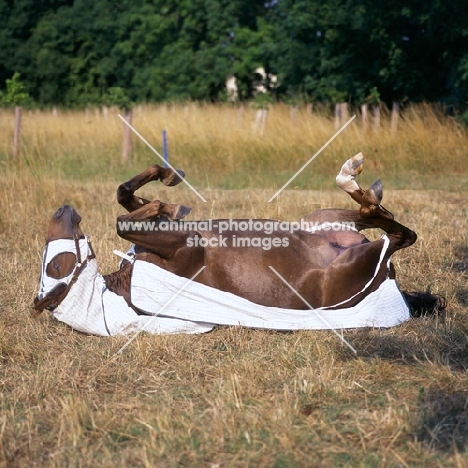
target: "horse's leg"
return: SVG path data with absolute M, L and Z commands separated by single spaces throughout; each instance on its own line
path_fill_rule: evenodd
M 338 186 L 350 194 L 352 198 L 361 205 L 360 216 L 369 222 L 385 231 L 390 239 L 389 254 L 397 250 L 408 247 L 416 241 L 417 237 L 415 232 L 393 220 L 393 215 L 380 204 L 382 197 L 382 189 L 380 180 L 375 183 L 366 191 L 362 190 L 353 178 L 362 171 L 362 154 L 359 153 L 344 164 L 336 179 Z M 416 294 L 417 299 L 422 300 L 419 306 L 428 310 L 437 310 L 442 311 L 445 307 L 444 302 L 441 298 L 426 292 L 425 294 Z M 389 276 L 395 279 L 395 270 L 391 263 L 390 268 Z M 411 303 L 412 299 L 411 295 L 405 294 L 406 299 Z
M 372 220 L 363 217 L 359 210 L 324 209 L 319 210 L 304 218 L 304 221 L 310 223 L 312 227 L 320 225 L 324 223 L 340 223 L 344 225 L 351 223 L 354 228 L 358 231 L 376 227 Z M 362 153 L 358 153 L 344 163 L 339 173 L 336 177 L 337 185 L 346 192 L 361 206 L 365 191 L 355 182 L 355 177 L 361 173 L 363 169 L 363 157 Z
M 359 204 L 361 204 L 361 199 L 363 194 L 363 190 L 359 186 L 355 180 L 355 176 L 359 175 L 363 169 L 363 154 L 360 152 L 345 162 L 342 167 L 336 178 L 337 185 L 346 192 L 350 194 L 353 199 Z
M 336 178 L 337 185 L 349 194 L 356 201 L 361 205 L 358 216 L 375 227 L 377 227 L 385 231 L 389 236 L 390 240 L 389 255 L 402 248 L 405 248 L 413 244 L 417 237 L 415 232 L 395 221 L 392 213 L 383 207 L 380 203 L 382 199 L 382 185 L 379 179 L 370 188 L 365 191 L 359 186 L 355 180 L 355 176 L 362 172 L 362 166 L 363 160 L 362 153 L 357 154 L 345 162 Z
M 172 226 L 169 220 L 178 220 L 183 218 L 190 212 L 191 208 L 181 205 L 164 203 L 158 200 L 154 200 L 143 205 L 131 212 L 118 217 L 116 225 L 117 234 L 122 238 L 136 245 L 136 252 L 149 251 L 164 258 L 168 259 L 173 257 L 177 251 L 187 245 L 187 238 L 191 233 L 178 227 L 179 225 Z
M 342 224 L 344 229 L 348 226 L 352 226 L 357 231 L 376 227 L 371 220 L 362 217 L 359 210 L 331 209 L 320 209 L 302 219 L 311 230 L 322 225 L 325 223 L 338 223 Z
M 379 265 L 382 250 L 384 246 L 384 239 L 379 240 L 348 248 L 331 263 L 323 272 L 319 281 L 321 302 L 326 308 L 344 302 L 340 307 L 350 307 L 358 303 L 371 292 L 376 290 L 383 282 L 388 277 L 394 277 L 393 267 L 389 271 L 387 265 L 387 254 Z M 370 282 L 368 287 L 363 292 L 364 286 Z M 377 276 L 373 277 L 377 270 Z
M 128 241 L 136 245 L 136 257 L 157 265 L 180 276 L 190 278 L 204 265 L 204 248 L 200 246 L 194 245 L 193 238 L 197 234 L 194 231 L 186 230 L 182 227 L 171 229 L 162 228 L 161 223 L 167 221 L 167 219 L 161 219 L 153 221 L 145 226 L 141 221 L 139 224 L 134 215 L 138 211 L 119 217 L 117 224 L 117 231 L 119 236 Z M 139 209 L 152 206 L 152 202 Z M 126 223 L 127 219 L 133 220 L 133 223 Z M 203 278 L 203 272 L 197 280 L 198 281 Z
M 158 200 L 147 201 L 129 213 L 118 217 L 117 220 L 117 228 L 119 233 L 119 225 L 124 225 L 129 222 L 136 223 L 151 220 L 156 221 L 157 218 L 164 217 L 170 220 L 181 219 L 185 217 L 191 210 L 192 208 L 181 205 L 164 203 Z
M 394 271 L 392 267 L 387 271 L 387 261 L 395 251 L 412 245 L 415 241 L 417 236 L 413 231 L 394 220 L 393 215 L 380 204 L 382 197 L 382 186 L 380 181 L 375 182 L 370 188 L 365 191 L 355 182 L 354 177 L 362 171 L 362 155 L 358 154 L 345 163 L 337 177 L 337 184 L 362 206 L 359 211 L 338 210 L 336 213 L 329 209 L 317 214 L 314 218 L 334 218 L 338 221 L 354 221 L 356 229 L 368 227 L 378 227 L 386 232 L 390 242 L 380 265 L 377 277 L 373 280 L 370 290 L 374 290 L 384 281 L 387 276 L 394 277 Z M 335 259 L 325 271 L 321 282 L 322 300 L 324 304 L 329 305 L 339 302 L 358 293 L 371 278 L 379 264 L 384 241 L 380 240 L 350 247 Z M 355 297 L 348 306 L 361 300 L 368 291 Z
M 390 245 L 388 251 L 388 256 L 400 249 L 409 247 L 416 241 L 417 237 L 416 233 L 407 227 L 394 220 L 393 215 L 381 206 L 380 202 L 382 198 L 382 185 L 379 179 L 368 189 L 363 194 L 360 212 L 362 217 L 369 220 L 375 225 L 387 233 L 390 240 Z
M 358 153 L 344 163 L 339 173 L 336 177 L 336 182 L 339 187 L 350 195 L 358 204 L 362 206 L 365 191 L 361 188 L 355 180 L 355 176 L 360 174 L 363 169 L 363 157 L 362 153 Z M 393 219 L 393 215 L 387 210 L 379 204 L 381 213 L 390 218 Z M 380 200 L 382 197 L 380 193 Z
M 183 171 L 179 170 L 175 172 L 170 168 L 164 168 L 156 164 L 155 164 L 148 167 L 145 171 L 119 186 L 117 190 L 117 202 L 130 212 L 138 209 L 151 201 L 135 196 L 134 192 L 149 182 L 156 180 L 161 180 L 161 182 L 167 186 L 174 186 L 181 182 L 185 175 Z

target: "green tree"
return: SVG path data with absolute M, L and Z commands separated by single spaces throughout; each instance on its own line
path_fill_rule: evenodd
M 273 26 L 277 39 L 271 44 L 269 55 L 272 68 L 278 72 L 284 91 L 295 89 L 310 95 L 313 99 L 326 100 L 349 99 L 361 103 L 372 87 L 378 87 L 383 100 L 390 101 L 408 97 L 412 100 L 435 100 L 460 99 L 467 94 L 467 82 L 463 77 L 463 60 L 467 58 L 466 47 L 468 31 L 463 11 L 468 11 L 468 1 L 448 2 L 433 0 L 423 2 L 396 0 L 380 3 L 369 0 L 328 0 L 324 2 L 300 0 L 278 0 L 270 10 L 268 20 Z
M 25 86 L 20 80 L 20 74 L 15 72 L 12 78 L 6 80 L 6 93 L 2 97 L 1 101 L 9 106 L 22 106 L 30 103 L 30 99 L 29 95 L 26 90 Z
M 449 2 L 441 0 L 390 0 L 384 3 L 366 0 L 134 0 L 0 0 L 0 83 L 18 71 L 34 99 L 40 103 L 79 106 L 101 102 L 110 88 L 121 87 L 133 102 L 194 99 L 216 101 L 223 92 L 227 75 L 235 74 L 241 99 L 252 99 L 252 85 L 256 79 L 254 69 L 263 66 L 266 72 L 278 75 L 280 87 L 274 92 L 294 100 L 304 95 L 309 100 L 329 102 L 347 100 L 357 103 L 363 102 L 373 87 L 378 89 L 382 100 L 389 102 L 402 99 L 452 102 L 459 104 L 468 101 L 468 24 L 465 19 L 468 0 Z

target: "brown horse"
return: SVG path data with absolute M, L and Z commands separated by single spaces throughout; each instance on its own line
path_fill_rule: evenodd
M 117 200 L 129 213 L 117 218 L 117 231 L 120 236 L 136 245 L 136 258 L 150 262 L 179 276 L 190 278 L 203 266 L 207 267 L 195 278 L 197 282 L 232 293 L 258 304 L 291 309 L 308 309 L 304 300 L 314 307 L 351 307 L 378 288 L 386 278 L 395 276 L 389 260 L 393 253 L 414 243 L 417 236 L 412 230 L 395 221 L 393 215 L 381 205 L 382 188 L 379 180 L 366 190 L 360 189 L 354 177 L 362 171 L 363 155 L 359 154 L 345 162 L 336 179 L 338 186 L 347 192 L 360 206 L 357 210 L 324 209 L 320 210 L 285 228 L 284 224 L 273 220 L 229 220 L 181 221 L 191 210 L 184 206 L 146 200 L 135 195 L 135 191 L 151 181 L 160 180 L 166 185 L 173 186 L 180 182 L 184 174 L 155 164 L 117 188 Z M 75 238 L 76 242 L 84 235 L 79 226 L 81 218 L 72 207 L 64 205 L 52 216 L 46 241 Z M 69 284 L 78 275 L 76 255 L 66 252 L 57 254 L 44 268 L 49 277 L 57 279 L 66 278 Z M 108 289 L 121 296 L 131 305 L 130 295 L 131 263 L 126 263 L 117 271 L 103 277 Z M 64 283 L 46 294 L 39 294 L 34 308 L 38 311 L 55 308 L 71 286 Z M 385 238 L 370 242 L 360 231 L 367 228 L 381 228 L 386 234 Z M 302 226 L 313 226 L 308 231 Z

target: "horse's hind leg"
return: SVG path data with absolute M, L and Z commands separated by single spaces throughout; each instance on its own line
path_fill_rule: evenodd
M 380 203 L 382 199 L 382 185 L 379 179 L 370 188 L 365 191 L 359 186 L 355 180 L 355 176 L 362 172 L 363 157 L 361 152 L 345 162 L 336 178 L 337 185 L 349 194 L 355 201 L 361 205 L 359 212 L 359 218 L 370 224 L 383 230 L 388 234 L 391 241 L 389 249 L 390 254 L 402 248 L 408 247 L 414 243 L 417 237 L 413 231 L 406 227 L 395 221 L 392 213 L 383 207 Z
M 390 254 L 400 249 L 408 247 L 416 241 L 417 237 L 416 233 L 410 229 L 394 220 L 393 215 L 381 206 L 380 202 L 382 198 L 382 184 L 378 179 L 371 187 L 364 192 L 360 212 L 362 217 L 370 221 L 389 235 L 391 242 L 389 249 Z
M 355 176 L 359 175 L 362 171 L 363 167 L 363 154 L 360 152 L 345 162 L 336 178 L 336 182 L 339 187 L 350 195 L 357 203 L 361 204 L 361 200 L 364 192 L 359 186 L 355 180 Z
M 337 223 L 341 224 L 343 230 L 348 230 L 362 231 L 362 230 L 376 227 L 372 220 L 366 219 L 362 217 L 359 210 L 331 209 L 320 209 L 304 218 L 303 219 L 304 223 L 308 223 L 308 227 L 312 231 L 317 227 L 325 225 L 326 223 L 335 225 Z
M 148 200 L 134 195 L 134 192 L 146 184 L 152 181 L 159 180 L 167 186 L 174 186 L 181 182 L 185 175 L 183 171 L 179 170 L 176 172 L 169 168 L 164 168 L 156 164 L 155 164 L 148 167 L 145 171 L 119 186 L 117 190 L 117 202 L 130 212 L 132 212 L 151 202 Z
M 365 192 L 358 184 L 355 180 L 355 176 L 360 174 L 363 169 L 363 154 L 360 152 L 345 162 L 336 178 L 336 182 L 339 187 L 350 195 L 358 204 L 362 206 Z M 393 219 L 393 214 L 389 211 L 379 204 L 380 211 L 387 217 Z M 382 193 L 380 193 L 380 201 L 382 198 Z M 380 186 L 380 192 L 381 190 L 381 184 Z

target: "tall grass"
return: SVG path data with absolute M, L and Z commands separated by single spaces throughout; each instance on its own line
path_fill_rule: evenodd
M 226 188 L 272 188 L 282 186 L 336 131 L 332 118 L 325 113 L 308 113 L 304 107 L 293 120 L 287 106 L 278 104 L 270 107 L 264 133 L 254 130 L 255 110 L 247 106 L 242 107 L 189 104 L 180 105 L 141 106 L 135 109 L 134 126 L 161 154 L 161 133 L 164 128 L 168 134 L 170 162 L 186 171 L 189 179 L 199 187 Z M 468 132 L 426 104 L 405 109 L 396 134 L 390 131 L 388 117 L 384 113 L 380 131 L 364 131 L 359 117 L 295 180 L 290 188 L 331 188 L 334 176 L 342 162 L 351 155 L 363 151 L 366 161 L 366 183 L 385 174 L 387 186 L 393 188 L 433 188 L 458 189 L 468 181 Z M 93 111 L 59 111 L 57 117 L 50 112 L 25 112 L 23 120 L 21 162 L 10 159 L 13 119 L 11 113 L 5 110 L 0 113 L 0 161 L 4 164 L 18 166 L 35 174 L 45 174 L 73 179 L 116 180 L 125 178 L 149 164 L 160 160 L 135 134 L 133 160 L 125 166 L 120 160 L 123 123 L 117 116 L 118 110 L 112 109 L 107 116 Z

